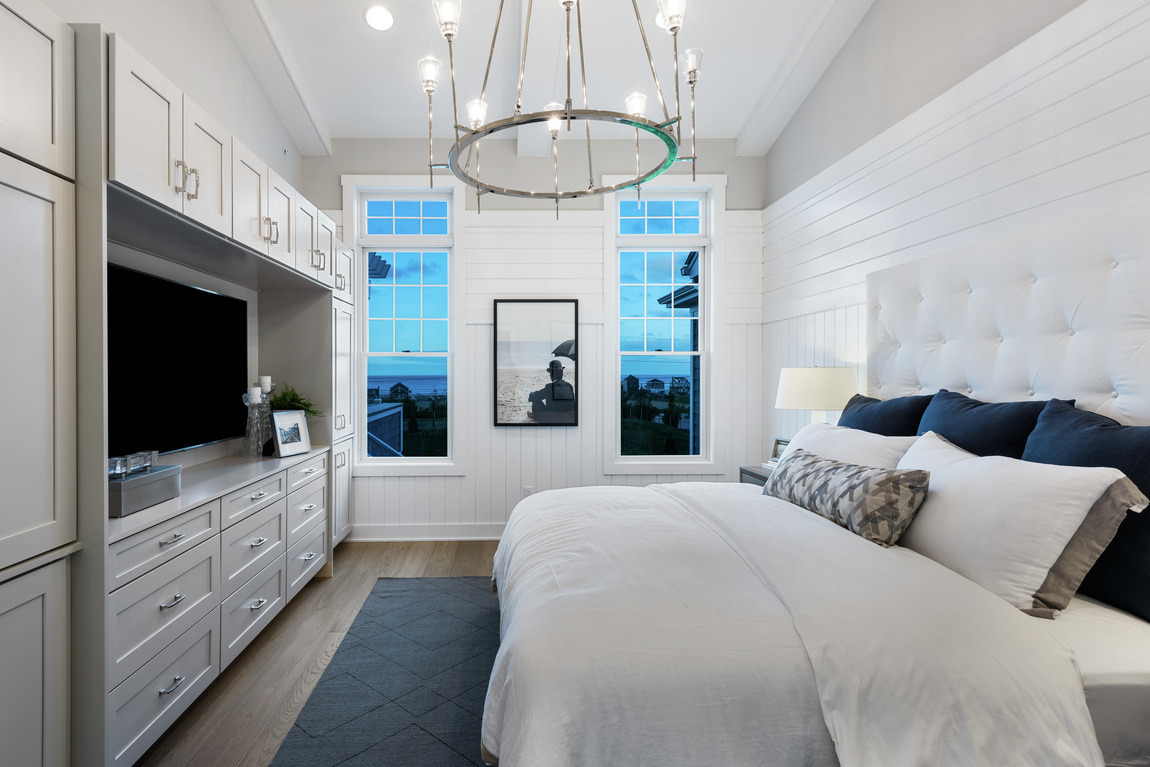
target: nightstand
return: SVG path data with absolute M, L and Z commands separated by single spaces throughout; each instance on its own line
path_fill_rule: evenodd
M 773 466 L 767 466 L 756 465 L 752 466 L 740 466 L 740 482 L 754 484 L 760 486 L 765 485 L 766 480 L 770 477 L 773 470 Z

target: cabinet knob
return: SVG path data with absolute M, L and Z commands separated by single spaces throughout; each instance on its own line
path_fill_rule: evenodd
M 177 675 L 173 677 L 174 684 L 170 687 L 165 689 L 161 689 L 158 691 L 159 695 L 167 695 L 173 692 L 185 681 L 186 677 L 183 675 Z
M 187 199 L 192 200 L 198 199 L 198 197 L 200 186 L 200 175 L 198 169 L 192 168 L 188 168 L 188 173 L 195 176 L 195 191 L 186 193 Z
M 261 491 L 250 496 L 250 500 L 258 500 L 264 498 L 269 494 L 265 491 Z
M 177 605 L 185 599 L 186 595 L 182 594 L 177 594 L 171 603 L 162 603 L 158 608 L 162 610 L 169 609 Z
M 255 541 L 250 543 L 250 547 L 254 548 L 259 547 L 265 544 L 269 540 L 265 537 L 261 537 Z
M 257 610 L 262 608 L 266 604 L 268 600 L 265 598 L 258 598 L 256 603 L 250 606 L 250 610 Z
M 317 556 L 317 552 L 309 552 L 302 557 L 301 556 L 302 561 L 310 561 Z
M 162 539 L 158 542 L 161 547 L 164 546 L 170 545 L 185 537 L 185 534 L 181 532 L 176 532 L 171 539 L 166 540 Z
M 181 171 L 181 182 L 175 187 L 175 191 L 179 194 L 185 193 L 187 185 L 188 169 L 186 163 L 182 160 L 175 160 L 175 167 Z
M 302 510 L 306 511 L 310 511 L 315 509 L 316 507 L 317 509 L 317 504 L 312 503 L 314 504 L 308 504 L 302 507 Z

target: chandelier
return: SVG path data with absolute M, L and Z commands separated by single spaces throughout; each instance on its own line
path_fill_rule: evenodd
M 672 36 L 675 74 L 674 116 L 669 112 L 636 0 L 631 0 L 662 114 L 661 122 L 645 116 L 647 96 L 639 92 L 626 97 L 623 110 L 592 109 L 589 104 L 583 40 L 582 5 L 578 0 L 558 0 L 566 15 L 566 102 L 551 102 L 538 111 L 522 111 L 523 87 L 534 0 L 528 0 L 514 112 L 508 116 L 488 122 L 485 97 L 505 2 L 500 0 L 480 94 L 465 105 L 467 124 L 460 124 L 455 78 L 454 41 L 460 29 L 462 0 L 432 0 L 436 19 L 448 46 L 455 138 L 446 163 L 435 163 L 432 142 L 432 97 L 438 86 L 441 63 L 431 56 L 418 61 L 421 82 L 428 97 L 429 183 L 434 186 L 433 170 L 446 167 L 460 180 L 476 189 L 477 197 L 486 193 L 533 199 L 555 199 L 557 213 L 560 199 L 572 199 L 609 193 L 630 188 L 640 189 L 642 184 L 664 173 L 677 161 L 691 162 L 695 178 L 695 87 L 700 75 L 703 51 L 695 47 L 678 56 L 678 33 L 683 24 L 686 0 L 658 0 L 660 25 Z M 550 132 L 550 152 L 554 161 L 554 185 L 548 189 L 519 189 L 496 185 L 481 179 L 479 158 L 480 140 L 500 132 L 542 122 Z M 596 186 L 591 139 L 593 122 L 627 126 L 635 129 L 635 176 L 616 184 Z M 567 189 L 560 186 L 558 137 L 561 130 L 571 131 L 578 121 L 584 124 L 587 148 L 587 186 Z M 690 88 L 691 113 L 690 155 L 681 155 L 682 139 L 679 73 Z M 665 150 L 660 161 L 644 170 L 640 163 L 639 138 L 641 133 L 657 138 Z M 573 14 L 582 90 L 582 107 L 576 107 L 572 97 L 572 18 Z

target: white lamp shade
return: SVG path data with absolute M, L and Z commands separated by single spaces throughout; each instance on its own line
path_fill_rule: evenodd
M 841 367 L 805 367 L 801 368 L 783 368 L 780 373 L 778 392 L 775 407 L 781 409 L 820 411 L 834 411 L 841 410 L 852 396 L 858 392 L 856 372 L 853 368 Z
M 684 79 L 691 81 L 692 79 L 697 80 L 700 74 L 703 57 L 703 49 L 699 48 L 690 48 L 681 55 L 681 68 Z
M 562 121 L 559 115 L 556 114 L 547 120 L 547 127 L 555 137 L 562 125 Z M 565 111 L 564 105 L 556 102 L 551 102 L 544 106 L 543 112 L 561 113 Z

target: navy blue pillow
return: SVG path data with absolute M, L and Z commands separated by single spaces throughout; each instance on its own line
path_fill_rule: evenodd
M 942 389 L 933 398 L 924 412 L 917 431 L 920 435 L 932 430 L 959 447 L 980 456 L 995 455 L 1021 459 L 1029 436 L 1036 426 L 1039 415 L 1047 403 L 1043 401 L 988 403 L 973 399 L 961 394 Z
M 886 436 L 916 436 L 923 413 L 935 395 L 908 396 L 884 400 L 857 394 L 848 401 L 837 423 L 840 426 L 862 430 Z
M 1058 400 L 1051 400 L 1042 412 L 1022 456 L 1025 460 L 1057 465 L 1113 467 L 1123 472 L 1146 494 L 1150 491 L 1150 427 L 1123 426 L 1109 418 L 1095 413 L 1078 410 Z M 1113 539 L 1082 582 L 1078 591 L 1150 621 L 1150 510 L 1127 515 Z

